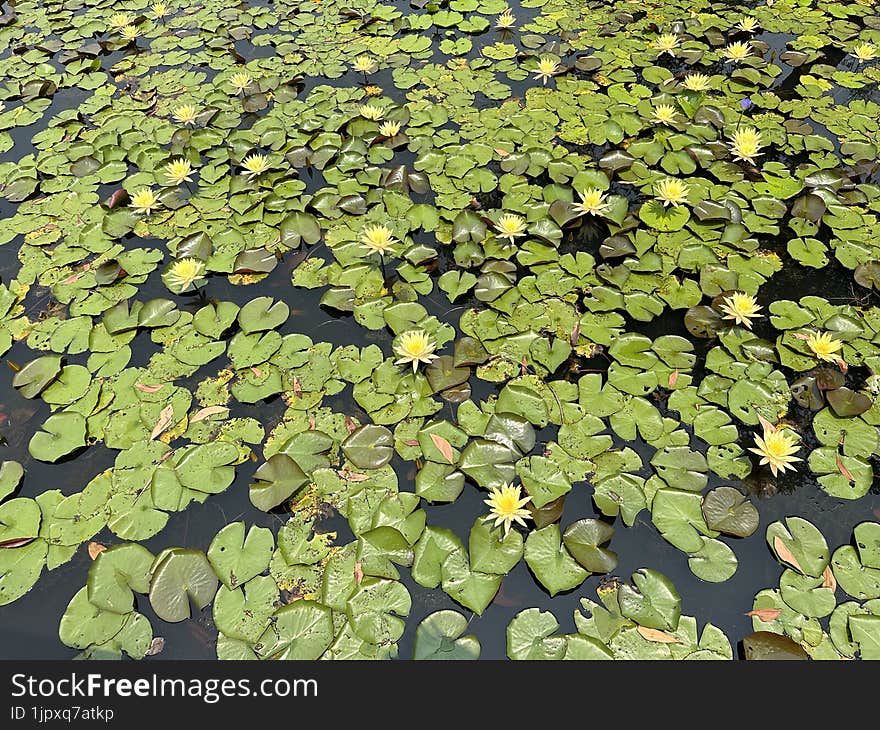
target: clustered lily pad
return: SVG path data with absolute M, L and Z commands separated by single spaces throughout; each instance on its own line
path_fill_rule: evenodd
M 61 620 L 59 638 L 88 657 L 145 657 L 153 645 L 153 626 L 138 609 L 148 602 L 158 621 L 179 622 L 212 611 L 220 659 L 390 658 L 396 656 L 413 605 L 409 587 L 441 591 L 460 609 L 483 615 L 519 564 L 548 595 L 596 589 L 600 604 L 583 597 L 575 634 L 561 634 L 551 612 L 527 607 L 506 628 L 510 659 L 732 658 L 730 642 L 718 628 L 682 614 L 679 593 L 655 566 L 618 578 L 615 534 L 649 522 L 700 581 L 724 582 L 738 571 L 737 544 L 761 527 L 761 495 L 801 488 L 838 501 L 863 499 L 874 485 L 880 449 L 880 189 L 874 169 L 879 150 L 880 16 L 869 2 L 776 0 L 772 7 L 676 1 L 657 7 L 615 2 L 452 0 L 401 8 L 379 2 L 279 0 L 265 7 L 185 0 L 168 3 L 85 1 L 44 8 L 20 3 L 0 27 L 0 195 L 4 208 L 0 351 L 13 373 L 6 403 L 16 414 L 0 470 L 0 607 L 18 600 L 98 537 L 111 546 L 95 556 Z M 818 527 L 794 515 L 766 527 L 768 549 L 785 567 L 777 588 L 757 594 L 746 656 L 879 657 L 880 587 L 877 523 L 856 525 L 853 544 L 830 553 Z M 225 524 L 208 544 L 164 546 L 156 555 L 140 543 L 161 537 L 172 515 L 244 489 L 255 511 Z M 414 659 L 478 659 L 481 648 L 465 613 L 444 607 L 412 625 Z M 481 505 L 455 531 L 445 521 L 454 502 Z M 321 526 L 334 512 L 348 521 L 350 541 Z M 46 486 L 28 472 L 37 464 L 60 481 Z

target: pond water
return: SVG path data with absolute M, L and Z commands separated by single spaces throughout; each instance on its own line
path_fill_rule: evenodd
M 879 17 L 873 4 L 778 0 L 774 3 L 451 0 L 447 2 L 121 2 L 73 0 L 55 4 L 19 3 L 0 21 L 0 151 L 0 275 L 6 367 L 0 369 L 1 460 L 23 466 L 21 480 L 0 473 L 0 574 L 0 640 L 3 659 L 143 656 L 152 644 L 156 659 L 413 656 L 420 622 L 441 609 L 459 612 L 467 626 L 438 645 L 446 652 L 462 632 L 477 637 L 481 658 L 672 657 L 745 656 L 742 640 L 758 629 L 790 638 L 784 650 L 818 658 L 868 657 L 880 641 L 880 501 L 877 381 L 880 358 Z M 580 520 L 614 526 L 613 536 L 587 551 L 617 553 L 612 569 L 588 575 L 554 531 L 527 518 L 512 543 L 496 529 L 482 557 L 497 565 L 511 549 L 520 557 L 496 573 L 465 568 L 490 491 L 511 480 L 535 503 L 560 501 L 559 531 Z M 217 562 L 160 552 L 171 547 L 207 552 L 219 530 L 237 521 L 270 530 L 279 546 L 244 586 L 272 594 L 257 608 L 233 581 L 213 601 L 196 598 L 198 581 L 216 586 Z M 600 591 L 616 606 L 631 575 L 648 567 L 675 585 L 682 614 L 722 630 L 731 649 L 688 644 L 654 586 L 645 585 L 614 631 L 588 629 L 573 616 Z M 754 504 L 759 520 L 743 536 L 705 523 L 707 494 L 731 485 Z M 776 475 L 749 448 L 779 429 L 799 458 Z M 407 363 L 401 334 L 424 331 L 445 360 Z M 417 522 L 452 531 L 462 547 L 446 549 L 431 588 L 430 537 Z M 158 559 L 142 567 L 95 552 L 137 542 Z M 426 499 L 421 469 L 461 483 L 450 499 Z M 380 256 L 370 252 L 369 226 L 385 227 L 395 246 Z M 236 305 L 225 327 L 194 326 L 225 302 Z M 326 431 L 327 447 L 305 452 L 286 439 Z M 158 300 L 172 312 L 145 323 L 131 306 Z M 348 450 L 362 423 L 394 431 Z M 735 320 L 729 310 L 736 291 L 760 307 Z M 170 184 L 166 164 L 182 158 L 190 180 Z M 310 629 L 286 622 L 296 604 L 308 606 Z M 263 467 L 277 453 L 302 480 Z M 76 501 L 86 487 L 105 496 L 87 510 Z M 253 484 L 281 494 L 262 510 Z M 512 650 L 508 628 L 514 621 L 528 646 Z M 759 131 L 757 147 L 735 143 L 742 129 Z M 663 180 L 686 182 L 678 200 L 663 192 Z M 182 509 L 160 501 L 167 478 Z M 828 356 L 814 346 L 820 332 L 833 338 Z M 279 321 L 260 297 L 287 304 Z M 592 212 L 577 206 L 592 191 L 601 196 Z M 333 548 L 304 547 L 313 530 Z M 801 531 L 780 524 L 792 516 L 812 523 Z M 171 622 L 175 599 L 192 618 Z M 558 628 L 523 611 L 550 611 Z M 344 583 L 330 568 L 351 558 Z M 176 261 L 197 267 L 182 283 Z M 424 497 L 404 509 L 398 492 Z M 227 637 L 218 650 L 218 615 Z M 81 606 L 70 601 L 89 582 Z

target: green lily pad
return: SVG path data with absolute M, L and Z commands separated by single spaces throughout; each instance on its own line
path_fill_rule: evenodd
M 283 453 L 279 453 L 272 456 L 254 472 L 254 479 L 249 488 L 249 496 L 252 503 L 257 508 L 267 512 L 281 504 L 292 496 L 308 482 L 308 477 L 291 457 Z
M 613 571 L 617 565 L 618 560 L 617 555 L 614 551 L 602 546 L 610 542 L 614 534 L 614 530 L 612 526 L 600 520 L 590 519 L 581 519 L 569 525 L 563 533 L 563 542 L 567 550 L 582 567 L 592 573 L 608 573 Z
M 754 533 L 759 523 L 759 514 L 748 498 L 735 488 L 722 486 L 712 490 L 704 496 L 701 509 L 707 525 L 711 529 L 722 533 L 739 537 L 747 537 Z
M 86 420 L 81 414 L 70 411 L 63 411 L 52 415 L 42 424 L 41 429 L 32 436 L 28 446 L 29 453 L 37 460 L 53 463 L 77 449 L 86 445 Z
M 240 521 L 229 524 L 217 533 L 211 543 L 207 552 L 207 557 L 216 574 L 227 589 L 232 590 L 263 572 L 268 567 L 274 548 L 274 540 L 271 530 L 252 526 L 245 537 L 245 523 Z
M 576 588 L 589 576 L 589 572 L 577 562 L 563 545 L 560 536 L 558 524 L 552 524 L 544 528 L 531 532 L 526 540 L 524 554 L 526 562 L 537 578 L 552 596 L 562 591 L 567 591 Z
M 180 548 L 171 548 L 157 556 L 152 572 L 149 593 L 151 606 L 159 618 L 172 623 L 182 621 L 190 617 L 192 607 L 198 612 L 211 602 L 217 589 L 218 579 L 204 554 L 196 550 Z
M 383 426 L 368 424 L 355 429 L 342 443 L 341 447 L 344 454 L 355 466 L 361 469 L 377 469 L 390 462 L 393 455 L 393 435 L 391 431 Z
M 618 598 L 621 614 L 644 627 L 662 630 L 673 631 L 677 629 L 681 612 L 681 600 L 674 586 L 667 577 L 655 570 L 644 568 L 633 573 L 632 580 L 635 585 L 622 584 L 618 591 Z
M 463 635 L 468 626 L 468 620 L 459 612 L 451 610 L 441 610 L 430 614 L 422 620 L 416 630 L 413 652 L 413 659 L 422 660 L 474 660 L 480 657 L 480 642 L 473 634 Z
M 120 614 L 130 613 L 134 607 L 134 592 L 144 594 L 150 590 L 150 571 L 155 556 L 148 550 L 137 543 L 127 543 L 114 546 L 98 554 L 89 570 L 87 584 L 88 598 L 91 603 L 104 610 Z

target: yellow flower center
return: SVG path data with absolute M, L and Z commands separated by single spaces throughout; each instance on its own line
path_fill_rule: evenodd
M 515 214 L 503 214 L 498 220 L 496 224 L 500 237 L 507 238 L 512 242 L 514 238 L 523 235 L 526 230 L 526 222 L 522 217 Z
M 268 156 L 260 154 L 254 153 L 244 158 L 242 162 L 242 167 L 247 171 L 246 176 L 251 179 L 261 174 L 269 169 L 270 165 Z
M 400 122 L 394 121 L 385 121 L 379 128 L 379 133 L 384 136 L 389 137 L 394 137 L 400 132 L 401 126 Z
M 177 122 L 185 124 L 191 124 L 195 123 L 197 117 L 198 111 L 194 105 L 188 104 L 177 106 L 173 112 L 173 117 Z
M 838 357 L 836 353 L 842 348 L 843 342 L 834 339 L 830 333 L 824 333 L 811 333 L 808 337 L 806 342 L 808 347 L 818 359 L 825 361 L 835 361 Z
M 675 122 L 677 114 L 675 107 L 665 104 L 661 104 L 654 108 L 653 113 L 653 120 L 662 124 L 670 124 Z
M 583 214 L 600 215 L 606 212 L 608 208 L 608 204 L 606 201 L 606 195 L 601 189 L 595 188 L 587 188 L 579 193 L 582 202 L 574 205 L 574 209 L 578 212 Z
M 724 319 L 732 319 L 738 324 L 744 325 L 746 328 L 751 329 L 751 319 L 761 316 L 758 313 L 761 308 L 756 302 L 755 298 L 742 292 L 736 292 L 728 297 L 724 297 L 722 303 L 719 307 L 724 313 Z
M 673 178 L 666 178 L 655 185 L 655 191 L 656 199 L 663 203 L 663 205 L 676 207 L 686 202 L 689 191 L 688 185 L 683 181 Z
M 242 72 L 237 72 L 229 77 L 229 83 L 237 93 L 241 93 L 245 88 L 251 84 L 252 80 L 248 73 Z
M 412 330 L 401 334 L 393 348 L 399 358 L 394 364 L 411 364 L 414 374 L 420 362 L 429 363 L 438 357 L 433 353 L 437 347 L 425 330 Z
M 788 469 L 795 470 L 791 463 L 803 461 L 799 458 L 792 455 L 798 451 L 799 447 L 797 440 L 787 429 L 780 429 L 765 423 L 763 436 L 755 436 L 755 447 L 748 450 L 761 456 L 760 464 L 768 464 L 773 476 Z
M 175 184 L 179 184 L 184 181 L 188 182 L 191 180 L 190 175 L 192 171 L 192 165 L 186 160 L 181 158 L 168 163 L 165 167 L 165 174 L 168 180 Z
M 853 49 L 853 55 L 861 62 L 868 62 L 876 59 L 878 55 L 876 46 L 870 43 L 863 43 Z
M 380 121 L 384 115 L 384 111 L 382 108 L 372 104 L 364 104 L 359 107 L 359 112 L 361 116 L 372 121 Z
M 667 53 L 671 55 L 674 55 L 673 51 L 679 47 L 679 39 L 677 35 L 670 33 L 666 33 L 658 36 L 651 44 L 654 49 L 660 51 L 660 55 Z
M 760 132 L 753 128 L 740 128 L 733 134 L 731 145 L 731 149 L 734 154 L 734 159 L 745 161 L 754 164 L 754 158 L 760 156 L 760 150 L 763 145 L 763 140 Z
M 734 42 L 726 47 L 723 53 L 725 57 L 734 62 L 738 62 L 747 58 L 751 53 L 751 44 L 744 42 Z
M 139 212 L 149 214 L 152 210 L 158 206 L 158 199 L 154 192 L 148 188 L 142 188 L 133 195 L 131 199 L 131 204 L 134 209 Z
M 525 526 L 525 518 L 530 518 L 530 511 L 524 507 L 532 498 L 528 495 L 521 497 L 521 487 L 508 484 L 498 488 L 492 488 L 488 498 L 483 502 L 489 506 L 489 515 L 482 520 L 485 522 L 494 521 L 495 528 L 503 524 L 505 538 L 514 522 Z
M 683 85 L 686 89 L 699 92 L 708 90 L 710 87 L 710 78 L 706 75 L 699 73 L 693 73 L 686 76 Z
M 389 228 L 383 225 L 376 225 L 366 227 L 361 234 L 360 241 L 362 245 L 372 252 L 383 254 L 392 249 L 397 242 Z
M 202 277 L 205 271 L 205 263 L 198 259 L 189 257 L 175 261 L 169 268 L 165 275 L 166 281 L 171 288 L 181 293 L 190 288 L 196 281 Z

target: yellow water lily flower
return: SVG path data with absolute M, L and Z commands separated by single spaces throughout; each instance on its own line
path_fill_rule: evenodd
M 116 30 L 119 30 L 124 27 L 133 23 L 134 18 L 128 13 L 119 12 L 111 16 L 108 21 L 109 27 Z
M 650 43 L 650 47 L 658 51 L 660 56 L 666 53 L 674 57 L 674 52 L 679 46 L 680 41 L 677 35 L 670 33 L 666 33 L 660 35 Z
M 507 238 L 512 244 L 515 238 L 525 234 L 527 225 L 524 218 L 515 214 L 505 214 L 500 216 L 496 223 L 497 235 L 501 238 Z
M 499 30 L 509 30 L 515 26 L 516 20 L 511 8 L 506 8 L 496 19 L 495 25 L 494 27 Z
M 252 79 L 248 73 L 241 71 L 231 75 L 228 80 L 233 89 L 236 93 L 240 94 L 252 83 Z
M 755 158 L 761 155 L 760 150 L 764 145 L 761 133 L 754 128 L 748 127 L 743 127 L 736 130 L 732 137 L 730 148 L 734 156 L 734 160 L 739 160 L 747 162 L 751 164 L 755 164 Z
M 383 255 L 387 252 L 392 250 L 398 241 L 393 235 L 393 231 L 384 225 L 373 225 L 365 227 L 360 236 L 360 243 L 371 252 Z
M 878 49 L 873 43 L 863 43 L 853 48 L 851 53 L 860 63 L 864 63 L 872 61 L 878 58 Z
M 701 73 L 695 72 L 687 75 L 682 83 L 683 87 L 691 91 L 702 92 L 709 90 L 711 87 L 711 81 L 709 76 Z
M 251 180 L 270 169 L 271 164 L 267 155 L 252 153 L 243 159 L 241 165 L 246 171 L 245 176 Z
M 677 111 L 674 106 L 667 104 L 660 104 L 653 108 L 652 121 L 653 121 L 659 124 L 668 125 L 674 124 L 677 120 Z
M 689 187 L 684 181 L 674 178 L 665 178 L 655 184 L 654 189 L 656 199 L 663 203 L 664 207 L 671 205 L 677 207 L 687 201 L 687 197 L 689 193 Z
M 398 338 L 398 342 L 392 347 L 399 358 L 395 361 L 396 365 L 412 364 L 414 374 L 420 362 L 428 364 L 438 357 L 434 353 L 436 346 L 425 330 L 413 330 L 402 333 Z
M 191 182 L 192 165 L 189 161 L 183 158 L 179 158 L 166 164 L 164 171 L 166 177 L 171 184 L 179 185 L 184 182 Z
M 383 91 L 382 87 L 372 84 L 368 84 L 364 86 L 364 93 L 367 97 L 371 97 L 378 96 L 382 95 Z
M 189 104 L 184 104 L 174 108 L 172 115 L 175 121 L 184 124 L 195 124 L 199 111 L 195 105 Z
M 131 206 L 137 212 L 149 215 L 155 208 L 159 207 L 159 200 L 153 191 L 148 188 L 142 188 L 131 197 Z
M 573 204 L 574 210 L 581 214 L 598 215 L 602 215 L 608 211 L 607 195 L 600 188 L 587 188 L 578 193 L 581 198 L 581 202 Z
M 166 3 L 162 2 L 157 2 L 152 4 L 151 9 L 152 13 L 155 18 L 164 18 L 168 13 L 168 7 Z
M 837 354 L 841 349 L 843 344 L 840 340 L 835 340 L 831 334 L 827 332 L 821 333 L 814 332 L 809 334 L 806 340 L 806 344 L 816 357 L 820 360 L 834 362 L 839 358 Z
M 738 63 L 744 60 L 750 56 L 752 51 L 751 43 L 738 41 L 728 45 L 722 52 L 722 55 L 731 62 Z
M 140 36 L 141 34 L 140 30 L 134 25 L 124 25 L 120 30 L 120 35 L 125 39 L 130 41 L 134 40 Z
M 742 17 L 735 27 L 741 31 L 751 33 L 758 29 L 759 23 L 756 18 L 749 16 Z
M 393 137 L 400 133 L 401 127 L 401 123 L 397 121 L 393 121 L 389 120 L 382 123 L 378 130 L 381 135 L 388 137 Z
M 177 260 L 171 264 L 165 273 L 164 279 L 169 288 L 178 293 L 183 293 L 192 287 L 200 279 L 204 276 L 205 270 L 205 263 L 199 259 L 188 257 Z
M 751 330 L 752 324 L 750 320 L 761 316 L 758 313 L 761 308 L 757 303 L 755 297 L 737 291 L 730 296 L 724 297 L 719 307 L 724 314 L 724 319 L 733 319 L 736 324 L 742 325 Z
M 547 81 L 560 71 L 561 67 L 555 59 L 549 56 L 541 56 L 538 61 L 534 76 L 535 80 L 542 80 L 543 85 L 546 85 Z
M 510 484 L 506 484 L 498 488 L 491 488 L 488 499 L 483 502 L 489 506 L 489 515 L 482 518 L 482 522 L 494 522 L 493 527 L 503 526 L 505 538 L 514 522 L 526 527 L 525 519 L 530 517 L 530 511 L 524 507 L 532 499 L 530 495 L 521 498 L 521 487 Z
M 375 70 L 375 63 L 373 59 L 365 54 L 356 58 L 352 66 L 353 70 L 357 72 L 369 73 Z
M 363 117 L 372 121 L 378 121 L 382 119 L 384 115 L 384 111 L 381 107 L 371 104 L 364 104 L 359 107 L 359 114 Z
M 781 429 L 765 422 L 762 436 L 755 436 L 756 447 L 747 449 L 762 457 L 759 463 L 769 465 L 773 477 L 786 470 L 794 470 L 793 463 L 803 460 L 792 455 L 799 450 L 798 439 L 786 428 Z

